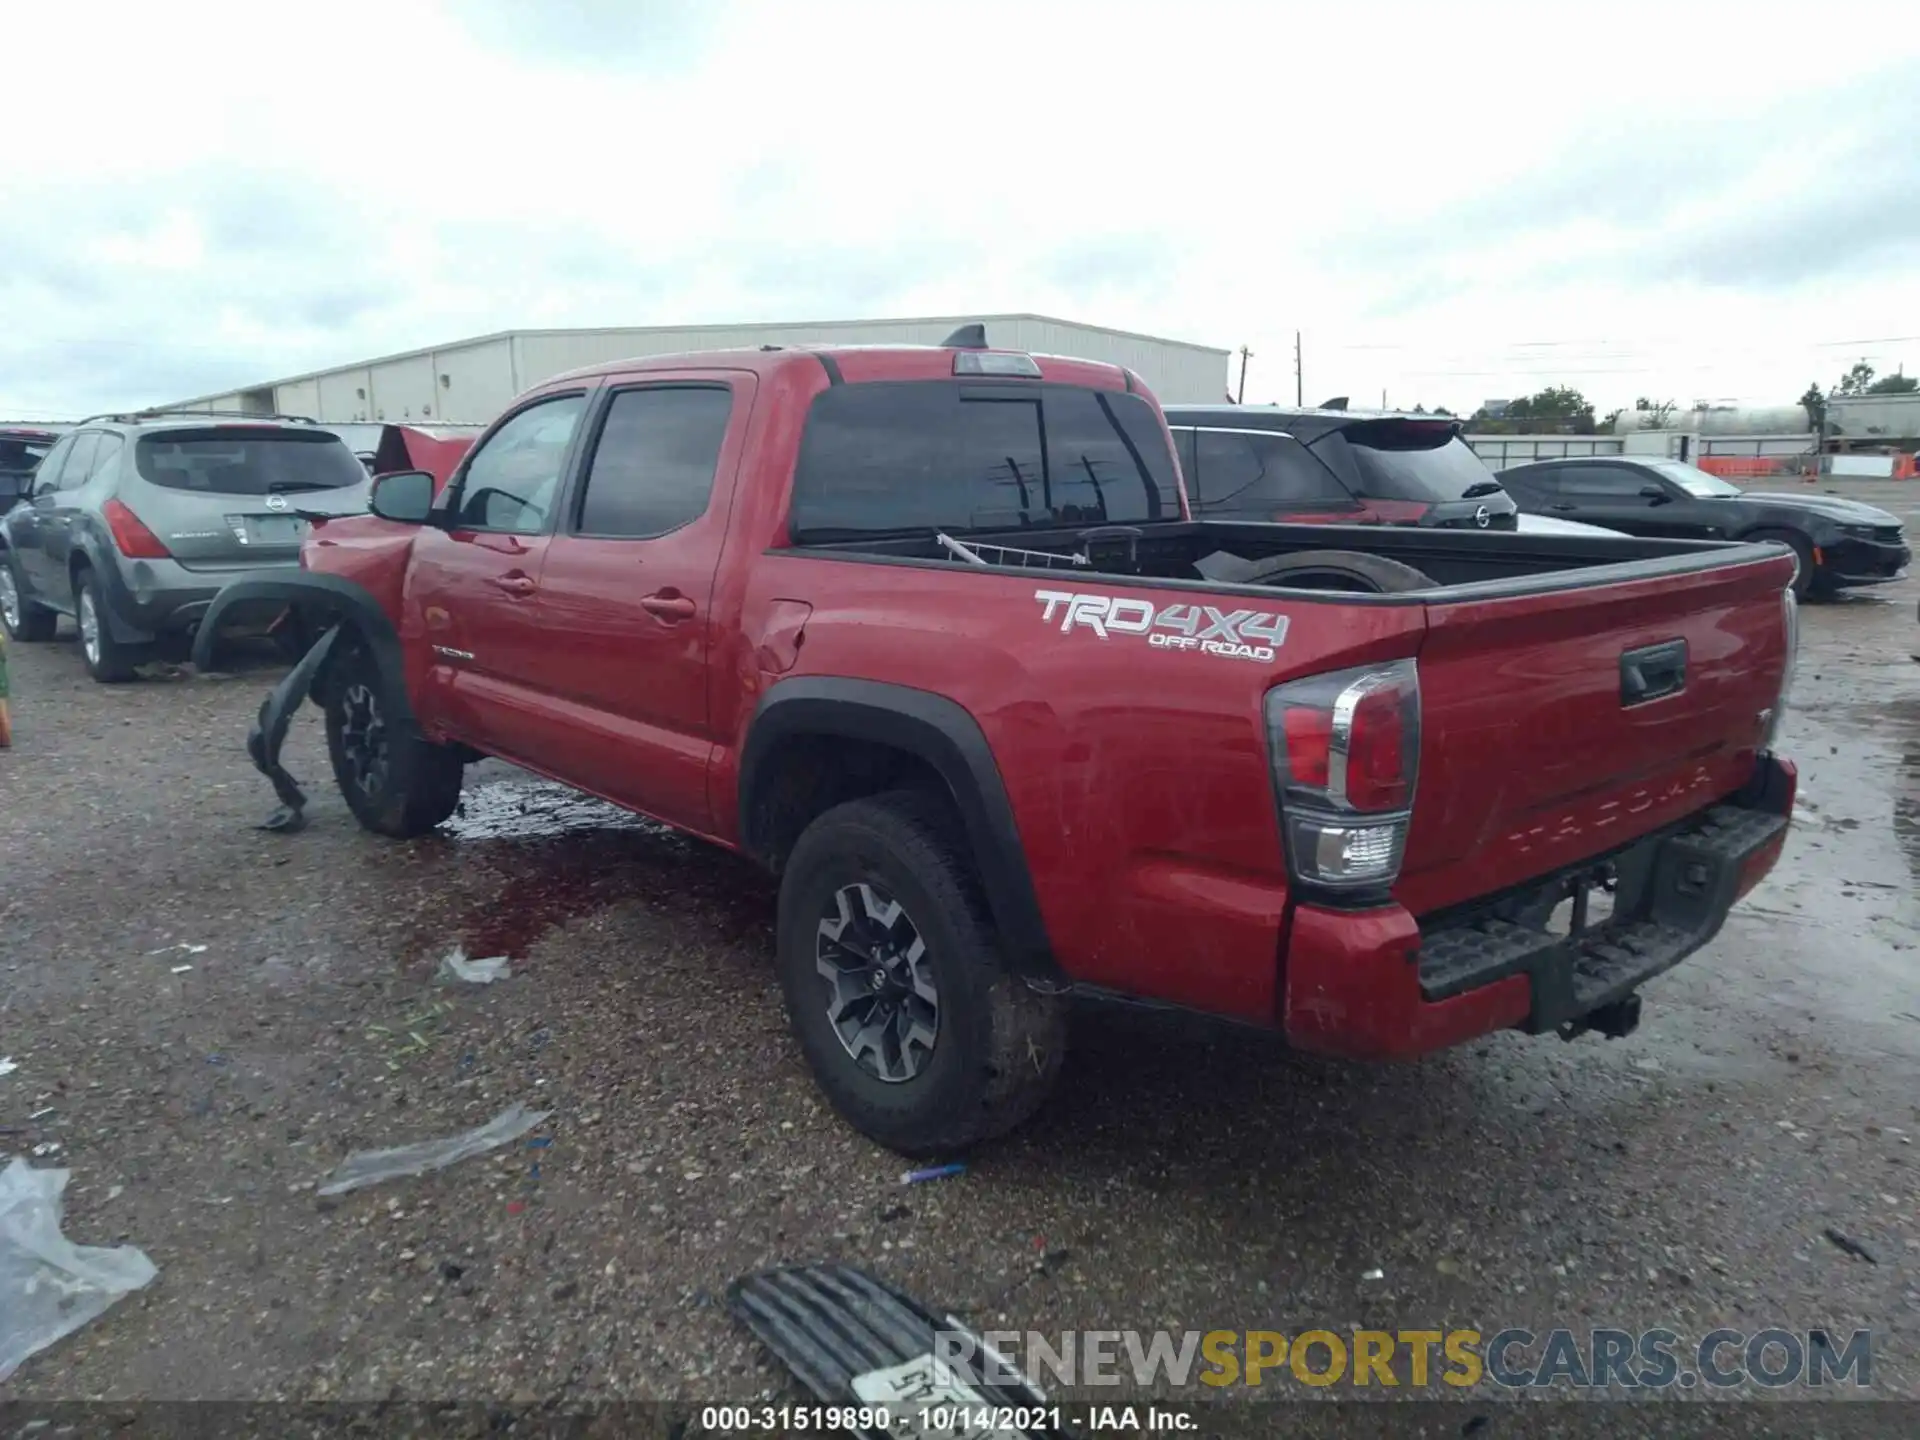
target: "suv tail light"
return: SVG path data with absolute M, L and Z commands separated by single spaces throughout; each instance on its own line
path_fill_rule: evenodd
M 1391 883 L 1399 874 L 1416 786 L 1420 740 L 1420 704 L 1416 663 L 1410 659 L 1325 673 L 1282 684 L 1267 693 L 1264 710 L 1289 870 L 1295 880 L 1333 888 L 1371 887 Z
M 163 543 L 124 503 L 117 499 L 108 499 L 101 507 L 116 547 L 123 556 L 136 559 L 169 559 L 171 554 Z

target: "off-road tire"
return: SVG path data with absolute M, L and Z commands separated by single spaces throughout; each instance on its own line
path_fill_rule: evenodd
M 337 784 L 349 808 L 363 828 L 391 838 L 408 839 L 427 833 L 451 816 L 458 804 L 464 778 L 463 758 L 451 748 L 431 743 L 408 722 L 397 719 L 403 712 L 391 680 L 363 646 L 352 645 L 330 661 L 321 689 L 329 757 Z M 371 767 L 362 746 L 370 712 L 379 722 L 385 764 Z
M 133 680 L 138 666 L 152 658 L 150 647 L 124 644 L 116 640 L 113 634 L 108 604 L 98 577 L 91 567 L 79 569 L 74 582 L 75 614 L 83 663 L 92 679 L 102 684 L 118 684 Z M 87 638 L 90 626 L 94 633 L 94 639 Z
M 1436 582 L 1423 571 L 1400 562 L 1364 552 L 1308 551 L 1266 560 L 1235 582 L 1240 584 L 1285 586 L 1290 588 L 1335 589 L 1361 593 L 1390 594 L 1433 588 Z
M 18 615 L 18 624 L 6 616 L 4 607 L 0 607 L 0 625 L 10 640 L 25 643 L 44 643 L 54 639 L 58 621 L 57 613 L 44 608 L 27 599 L 19 583 L 19 571 L 12 563 L 10 550 L 0 550 L 0 567 L 6 567 L 13 583 Z
M 819 1085 L 838 1112 L 861 1133 L 904 1156 L 948 1156 L 1013 1129 L 1042 1105 L 1057 1077 L 1065 1051 L 1067 1002 L 1063 995 L 1042 993 L 1008 971 L 977 875 L 958 834 L 958 824 L 943 800 L 915 791 L 893 791 L 841 804 L 817 817 L 800 836 L 784 867 L 778 901 L 777 966 L 793 1030 Z M 871 884 L 896 899 L 924 943 L 939 1004 L 938 1031 L 925 1065 L 913 1078 L 889 1084 L 857 1065 L 827 1017 L 827 987 L 817 968 L 820 922 L 837 892 L 853 884 Z

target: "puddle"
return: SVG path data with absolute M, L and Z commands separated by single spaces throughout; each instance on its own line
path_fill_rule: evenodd
M 458 814 L 439 828 L 465 863 L 484 872 L 488 884 L 451 898 L 448 907 L 417 940 L 421 952 L 443 954 L 457 942 L 473 957 L 506 955 L 519 962 L 549 930 L 617 904 L 636 902 L 670 915 L 694 914 L 720 938 L 770 935 L 774 887 L 770 878 L 741 858 L 618 807 L 547 780 L 509 770 L 466 791 Z
M 439 828 L 442 833 L 460 841 L 497 840 L 537 841 L 570 834 L 632 830 L 691 844 L 668 827 L 552 781 L 511 776 L 479 785 L 463 793 L 458 813 Z

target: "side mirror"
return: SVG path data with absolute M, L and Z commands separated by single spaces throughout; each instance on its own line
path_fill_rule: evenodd
M 1649 483 L 1640 487 L 1639 496 L 1656 504 L 1666 503 L 1669 497 L 1664 489 L 1656 484 Z
M 378 517 L 399 523 L 425 524 L 430 517 L 435 491 L 435 480 L 431 473 L 421 470 L 388 473 L 374 479 L 369 500 L 370 511 Z

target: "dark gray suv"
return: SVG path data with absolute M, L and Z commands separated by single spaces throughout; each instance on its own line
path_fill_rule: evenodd
M 298 418 L 177 413 L 97 416 L 79 423 L 48 452 L 33 474 L 31 490 L 0 517 L 0 620 L 15 641 L 49 641 L 61 613 L 75 618 L 88 671 L 97 681 L 119 681 L 170 646 L 185 649 L 215 593 L 241 573 L 295 565 L 311 517 L 365 513 L 369 481 L 365 469 L 338 435 Z

